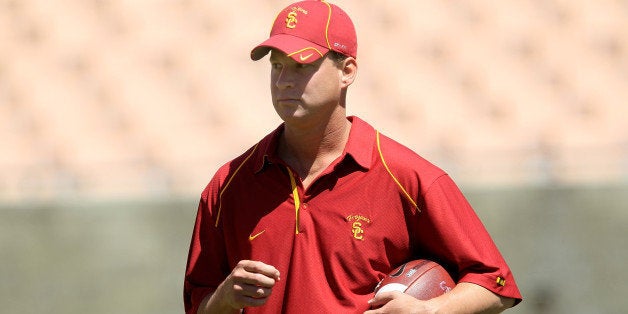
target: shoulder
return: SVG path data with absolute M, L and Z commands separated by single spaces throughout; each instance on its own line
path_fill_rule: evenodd
M 264 163 L 264 158 L 276 132 L 277 131 L 273 131 L 254 145 L 250 147 L 238 156 L 220 166 L 211 179 L 203 191 L 203 197 L 207 197 L 213 192 L 215 193 L 231 183 L 231 181 L 237 178 L 245 180 L 249 176 L 260 170 Z
M 248 172 L 254 171 L 255 164 L 259 164 L 261 157 L 257 154 L 261 142 L 252 146 L 246 150 L 240 155 L 226 163 L 221 166 L 217 171 L 213 179 L 223 182 L 236 173 L 242 170 L 248 170 Z
M 422 186 L 429 186 L 439 178 L 446 175 L 445 171 L 423 157 L 413 150 L 385 135 L 378 132 L 376 140 L 376 154 L 384 166 L 395 172 L 401 177 L 408 177 L 421 180 Z

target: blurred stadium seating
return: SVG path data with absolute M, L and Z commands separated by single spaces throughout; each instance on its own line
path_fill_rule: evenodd
M 27 199 L 44 200 L 57 197 L 140 198 L 156 195 L 196 195 L 218 166 L 250 146 L 279 123 L 269 103 L 266 61 L 253 62 L 247 57 L 251 47 L 267 35 L 271 18 L 286 1 L 180 1 L 66 0 L 62 1 L 0 0 L 0 200 L 9 202 Z M 354 0 L 340 4 L 353 15 L 358 30 L 360 74 L 349 94 L 349 112 L 360 116 L 445 169 L 464 185 L 578 184 L 624 182 L 628 179 L 628 49 L 628 4 L 624 1 L 386 1 Z
M 248 51 L 267 35 L 277 9 L 292 1 L 144 0 L 0 0 L 0 279 L 0 313 L 174 313 L 182 311 L 181 284 L 198 195 L 218 167 L 258 141 L 280 123 L 270 104 L 267 61 L 251 62 Z M 526 300 L 511 313 L 620 313 L 628 307 L 625 269 L 628 205 L 628 0 L 416 1 L 337 0 L 354 18 L 359 38 L 359 76 L 349 92 L 348 109 L 449 172 L 463 189 L 512 267 Z

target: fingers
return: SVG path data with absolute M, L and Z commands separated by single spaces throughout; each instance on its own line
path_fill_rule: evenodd
M 242 286 L 234 286 L 234 304 L 237 304 L 239 308 L 260 306 L 265 304 L 272 292 L 272 290 L 268 288 L 257 287 L 249 285 Z
M 234 285 L 234 289 L 239 293 L 237 294 L 255 299 L 263 299 L 268 297 L 272 294 L 272 289 L 248 284 L 241 285 Z
M 224 288 L 225 298 L 233 308 L 239 308 L 259 306 L 265 304 L 268 298 L 272 293 L 272 289 L 279 278 L 279 271 L 273 266 L 257 261 L 244 260 L 239 262 L 223 283 Z
M 274 267 L 265 263 L 257 261 L 244 260 L 239 262 L 234 271 L 242 269 L 247 273 L 256 275 L 255 278 L 249 278 L 255 281 L 256 280 L 261 281 L 267 285 L 261 285 L 263 286 L 274 285 L 275 281 L 279 281 L 280 277 L 279 271 Z M 253 284 L 256 282 L 248 282 Z M 273 279 L 271 281 L 267 279 Z
M 393 291 L 389 292 L 384 292 L 376 294 L 373 299 L 369 300 L 368 303 L 369 304 L 371 308 L 378 308 L 384 305 L 392 300 L 399 295 L 403 293 L 396 291 Z
M 248 285 L 256 286 L 266 288 L 272 288 L 279 279 L 279 271 L 272 266 L 256 261 L 250 261 L 246 260 L 239 262 L 232 272 L 231 276 L 235 284 Z
M 394 313 L 435 313 L 436 308 L 429 304 L 429 301 L 422 301 L 404 293 L 396 291 L 379 293 L 372 299 L 368 301 L 371 310 L 365 312 L 365 314 Z

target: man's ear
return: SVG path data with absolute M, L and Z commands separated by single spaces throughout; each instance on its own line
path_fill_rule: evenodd
M 342 70 L 342 75 L 341 80 L 342 88 L 345 88 L 352 84 L 356 77 L 358 68 L 357 62 L 355 58 L 351 57 L 347 57 L 344 61 L 343 59 L 341 70 Z

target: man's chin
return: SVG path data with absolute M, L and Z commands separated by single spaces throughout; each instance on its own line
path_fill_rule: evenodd
M 291 120 L 303 118 L 304 116 L 304 111 L 300 107 L 296 105 L 292 106 L 286 105 L 280 105 L 275 108 L 277 113 L 282 120 L 287 122 L 287 120 Z

